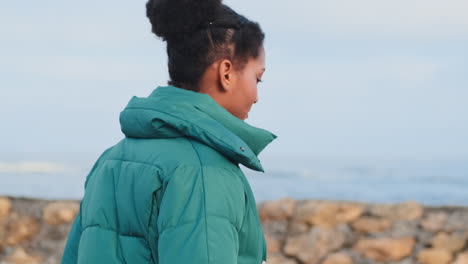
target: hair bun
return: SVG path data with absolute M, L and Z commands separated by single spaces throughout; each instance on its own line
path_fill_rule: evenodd
M 146 4 L 146 14 L 152 25 L 152 32 L 165 40 L 172 40 L 182 37 L 188 33 L 195 31 L 199 26 L 215 19 L 222 4 L 222 0 L 149 0 Z

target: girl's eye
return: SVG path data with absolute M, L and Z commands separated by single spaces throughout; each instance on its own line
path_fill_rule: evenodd
M 257 79 L 257 83 L 262 82 L 262 80 L 261 79 Z

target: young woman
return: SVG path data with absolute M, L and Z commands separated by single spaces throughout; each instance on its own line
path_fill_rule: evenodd
M 266 260 L 266 244 L 253 193 L 245 176 L 239 167 L 239 163 L 256 171 L 264 171 L 257 155 L 277 136 L 270 132 L 251 126 L 245 122 L 252 105 L 258 101 L 257 86 L 265 70 L 264 34 L 258 24 L 245 18 L 217 0 L 150 0 L 146 5 L 153 32 L 167 42 L 168 63 L 170 80 L 167 86 L 158 86 L 147 98 L 133 97 L 120 115 L 121 128 L 126 137 L 103 152 L 88 175 L 85 184 L 85 194 L 80 205 L 80 209 L 68 237 L 61 264 L 149 263 L 168 264 L 260 264 Z

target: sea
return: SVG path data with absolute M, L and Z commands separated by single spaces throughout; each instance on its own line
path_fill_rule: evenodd
M 424 159 L 392 158 L 359 158 L 290 156 L 271 156 L 259 157 L 266 172 L 257 172 L 241 166 L 251 186 L 257 202 L 284 198 L 367 202 L 372 203 L 396 203 L 408 201 L 416 201 L 428 206 L 468 206 L 468 158 L 438 158 Z M 0 153 L 0 196 L 9 196 L 48 199 L 82 199 L 84 192 L 84 181 L 100 153 Z

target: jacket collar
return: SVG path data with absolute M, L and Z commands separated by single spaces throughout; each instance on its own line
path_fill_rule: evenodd
M 278 136 L 266 130 L 249 125 L 244 121 L 236 117 L 222 107 L 209 95 L 179 88 L 172 86 L 159 86 L 147 98 L 133 97 L 125 109 L 121 112 L 120 117 L 122 132 L 128 137 L 151 138 L 186 136 L 193 138 L 215 149 L 232 160 L 242 164 L 247 167 L 259 171 L 264 171 L 257 155 Z

